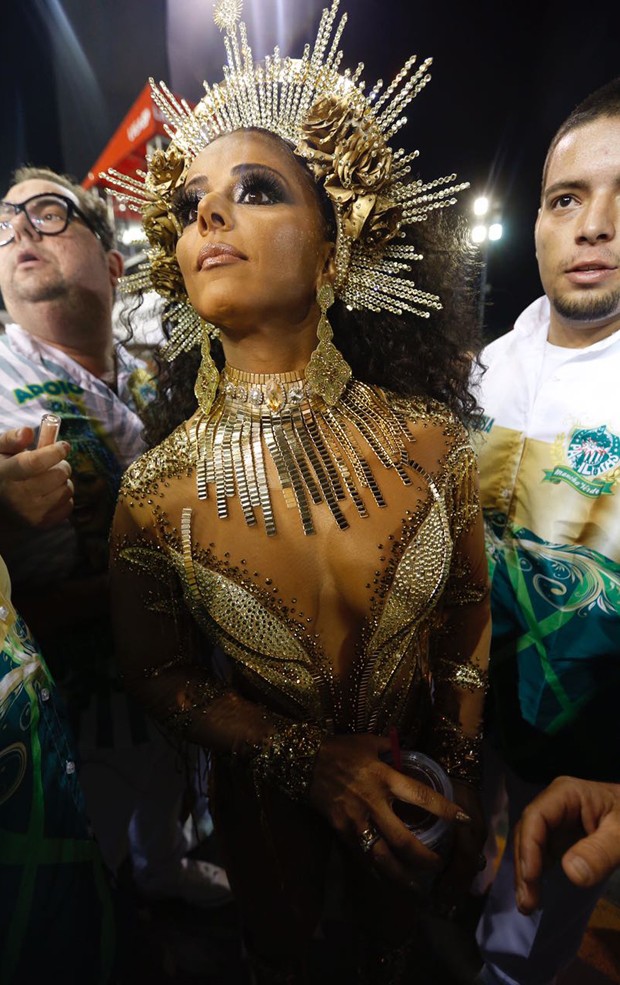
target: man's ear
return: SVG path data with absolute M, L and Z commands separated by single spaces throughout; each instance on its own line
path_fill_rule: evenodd
M 110 278 L 110 283 L 112 288 L 116 288 L 119 278 L 123 275 L 124 269 L 124 260 L 122 254 L 118 251 L 113 249 L 107 252 L 107 261 Z
M 542 211 L 542 207 L 539 207 L 536 217 L 533 234 L 534 232 L 535 255 L 536 259 L 538 258 L 537 243 L 538 227 L 541 217 Z

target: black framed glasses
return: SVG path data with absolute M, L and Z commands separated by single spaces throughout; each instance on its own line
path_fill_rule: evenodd
M 71 221 L 77 217 L 99 238 L 98 234 L 90 221 L 78 206 L 68 197 L 54 193 L 40 193 L 31 197 L 20 203 L 0 201 L 0 247 L 9 244 L 15 237 L 14 225 L 19 214 L 23 213 L 31 227 L 39 234 L 47 236 L 55 236 L 64 232 Z

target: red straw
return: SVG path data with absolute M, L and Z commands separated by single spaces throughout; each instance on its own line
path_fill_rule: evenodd
M 389 736 L 391 744 L 391 754 L 394 768 L 399 771 L 401 770 L 402 764 L 400 745 L 397 727 L 392 725 L 389 730 Z

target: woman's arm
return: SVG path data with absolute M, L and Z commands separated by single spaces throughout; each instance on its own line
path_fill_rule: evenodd
M 447 505 L 454 544 L 450 576 L 444 593 L 443 620 L 433 640 L 432 657 L 434 684 L 434 710 L 428 744 L 431 753 L 444 767 L 452 779 L 455 799 L 472 818 L 474 824 L 458 832 L 453 860 L 444 881 L 458 891 L 466 891 L 480 865 L 480 853 L 486 834 L 479 797 L 481 739 L 491 631 L 488 569 L 484 543 L 483 521 L 478 496 L 477 465 L 472 449 L 464 446 L 455 458 Z
M 215 678 L 210 659 L 211 647 L 199 630 L 186 605 L 181 580 L 169 559 L 160 535 L 144 511 L 131 499 L 121 497 L 117 506 L 111 535 L 110 588 L 117 660 L 125 685 L 167 731 L 177 736 L 245 761 L 260 758 L 276 728 L 290 722 L 241 697 L 224 682 Z M 146 519 L 146 526 L 137 525 Z

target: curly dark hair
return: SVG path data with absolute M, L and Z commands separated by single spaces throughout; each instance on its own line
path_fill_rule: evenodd
M 334 342 L 351 367 L 355 378 L 402 396 L 418 396 L 443 401 L 466 425 L 475 423 L 480 412 L 470 386 L 472 363 L 476 362 L 481 345 L 475 285 L 479 282 L 477 267 L 480 261 L 469 243 L 464 219 L 439 208 L 428 215 L 426 221 L 417 223 L 404 242 L 412 242 L 425 259 L 415 264 L 414 277 L 420 290 L 439 294 L 443 307 L 425 319 L 406 312 L 401 315 L 350 310 L 340 300 L 335 302 L 327 313 L 334 332 Z M 191 417 L 197 407 L 194 385 L 200 361 L 199 347 L 180 355 L 170 365 L 156 357 L 158 394 L 143 415 L 147 445 L 151 447 L 159 443 L 179 424 Z M 291 152 L 297 166 L 303 169 L 316 192 L 328 239 L 333 239 L 335 227 L 332 208 L 320 184 L 316 184 L 305 164 Z M 214 360 L 220 370 L 225 366 L 221 343 L 214 341 L 211 348 Z M 164 323 L 164 335 L 169 336 L 169 326 Z M 130 320 L 140 311 L 134 307 Z

